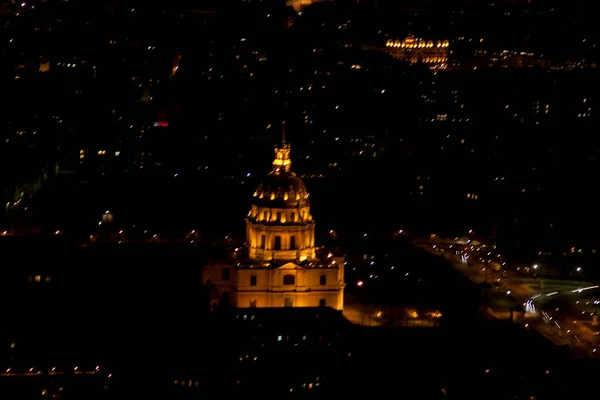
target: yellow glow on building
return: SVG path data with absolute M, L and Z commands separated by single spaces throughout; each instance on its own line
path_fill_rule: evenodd
M 288 172 L 291 170 L 291 165 L 290 152 L 291 152 L 289 144 L 284 143 L 282 147 L 275 149 L 275 158 L 273 162 L 273 166 L 277 172 L 281 171 Z
M 328 0 L 286 0 L 286 6 L 291 7 L 293 8 L 295 12 L 300 13 L 307 7 L 315 3 L 318 3 L 323 2 Z
M 218 297 L 214 302 L 227 301 L 236 307 L 314 307 L 325 306 L 343 310 L 344 268 L 344 257 L 331 253 L 322 260 L 318 258 L 315 243 L 315 223 L 310 212 L 309 196 L 304 183 L 291 170 L 291 148 L 284 137 L 282 145 L 276 148 L 273 169 L 258 187 L 252 198 L 253 203 L 246 219 L 246 255 L 243 260 L 234 256 L 233 261 L 205 266 L 202 277 L 204 283 L 216 289 Z
M 430 40 L 426 41 L 420 38 L 416 38 L 411 35 L 403 40 L 388 40 L 385 46 L 386 52 L 401 61 L 412 63 L 418 63 L 433 64 L 439 66 L 443 66 L 448 62 L 449 48 L 449 40 L 436 41 Z

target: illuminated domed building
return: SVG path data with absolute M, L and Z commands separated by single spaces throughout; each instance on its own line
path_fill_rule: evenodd
M 449 49 L 449 41 L 445 40 L 441 41 L 425 40 L 410 35 L 403 40 L 388 40 L 386 44 L 386 51 L 395 58 L 401 61 L 413 63 L 423 63 L 438 67 L 444 68 L 448 61 Z
M 246 235 L 250 258 L 257 261 L 271 260 L 276 261 L 313 261 L 316 257 L 314 232 L 315 224 L 310 213 L 309 194 L 303 182 L 291 170 L 290 145 L 284 142 L 281 147 L 275 149 L 275 158 L 273 162 L 273 169 L 259 185 L 254 194 L 254 200 L 246 221 L 247 229 Z
M 230 262 L 208 265 L 203 271 L 203 282 L 217 288 L 221 294 L 221 299 L 229 302 L 235 307 L 310 307 L 327 306 L 339 310 L 343 310 L 344 266 L 344 257 L 315 247 L 315 223 L 310 212 L 309 194 L 302 180 L 291 171 L 291 147 L 284 139 L 282 145 L 276 148 L 273 169 L 258 186 L 254 194 L 250 211 L 246 219 L 246 255 L 234 256 Z M 319 258 L 317 253 L 324 253 L 323 257 Z

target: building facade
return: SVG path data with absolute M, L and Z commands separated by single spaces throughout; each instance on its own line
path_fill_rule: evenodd
M 291 170 L 291 146 L 284 141 L 281 146 L 275 149 L 273 169 L 258 186 L 254 194 L 250 211 L 246 219 L 246 248 L 234 252 L 228 261 L 208 264 L 203 271 L 203 283 L 211 287 L 213 307 L 225 301 L 235 307 L 329 307 L 339 310 L 343 310 L 344 270 L 344 256 L 315 247 L 315 222 L 310 212 L 309 194 L 303 182 Z
M 425 40 L 410 35 L 403 40 L 388 40 L 386 43 L 386 52 L 402 62 L 430 64 L 434 66 L 443 67 L 448 63 L 449 49 L 449 41 L 445 40 L 441 41 Z

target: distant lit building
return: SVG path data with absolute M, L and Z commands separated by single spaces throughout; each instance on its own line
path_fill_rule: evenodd
M 328 1 L 329 0 L 286 0 L 286 4 L 288 7 L 292 7 L 297 13 L 301 13 L 304 9 L 304 8 L 316 3 Z
M 533 67 L 550 68 L 551 66 L 550 62 L 542 57 L 529 52 L 521 52 L 505 50 L 499 53 L 494 52 L 488 55 L 488 52 L 484 50 L 479 50 L 475 52 L 475 56 L 481 58 L 489 60 L 488 66 L 514 67 L 515 68 L 529 68 Z
M 310 212 L 309 194 L 302 180 L 291 171 L 291 146 L 283 140 L 282 146 L 275 149 L 275 157 L 272 170 L 255 191 L 251 208 L 246 219 L 246 249 L 238 249 L 229 261 L 206 266 L 203 272 L 203 283 L 219 291 L 219 301 L 225 301 L 236 307 L 329 307 L 339 310 L 343 310 L 344 268 L 344 256 L 315 247 L 315 222 Z
M 438 41 L 420 39 L 411 35 L 403 40 L 388 40 L 386 44 L 386 52 L 402 62 L 430 64 L 442 68 L 448 63 L 449 47 L 449 40 Z

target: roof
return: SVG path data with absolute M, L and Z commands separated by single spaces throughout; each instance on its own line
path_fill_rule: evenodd
M 276 208 L 300 208 L 309 206 L 309 194 L 303 182 L 295 173 L 282 171 L 280 172 L 273 171 L 266 176 L 258 186 L 253 199 L 253 204 L 261 207 Z
M 275 148 L 275 158 L 273 162 L 273 169 L 262 181 L 258 186 L 254 194 L 253 204 L 261 207 L 274 208 L 297 208 L 309 206 L 308 192 L 302 180 L 291 171 L 291 145 L 284 140 L 281 145 Z
M 292 262 L 289 262 L 285 264 L 275 269 L 282 270 L 304 270 L 305 268 Z

